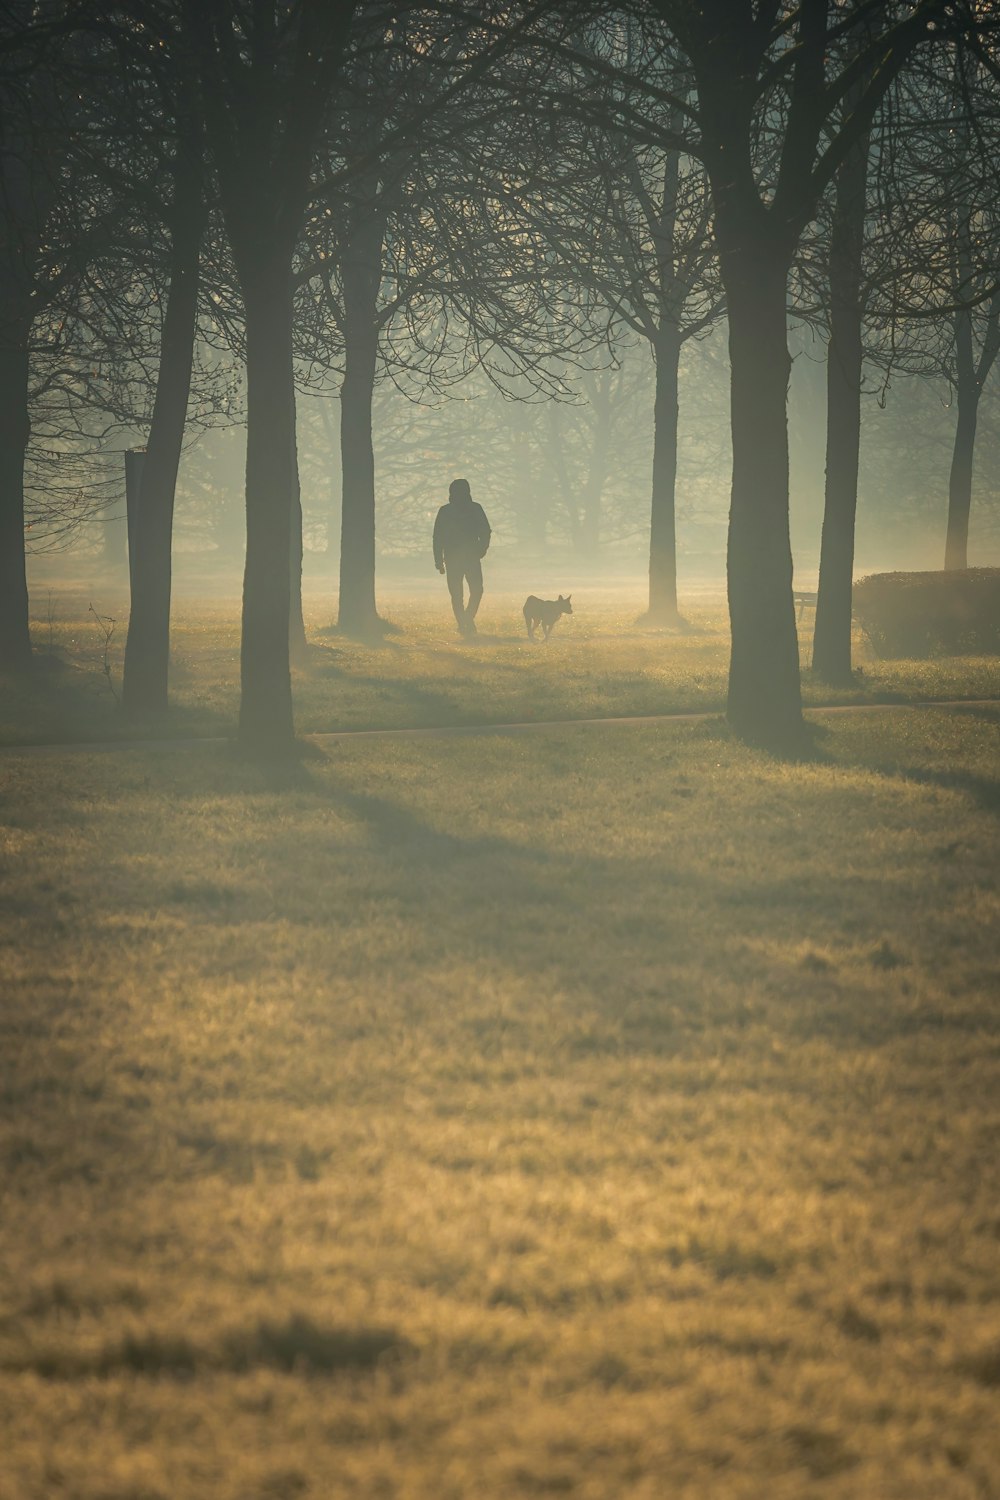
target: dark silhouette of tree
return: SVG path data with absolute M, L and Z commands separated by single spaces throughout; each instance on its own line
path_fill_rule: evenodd
M 826 261 L 828 273 L 825 319 L 829 329 L 827 483 L 812 669 L 827 681 L 843 684 L 851 680 L 851 604 L 863 358 L 883 367 L 885 385 L 896 370 L 943 373 L 954 391 L 958 412 L 949 509 L 950 535 L 960 534 L 959 555 L 965 556 L 972 474 L 972 452 L 980 394 L 996 355 L 996 214 L 990 100 L 971 88 L 972 59 L 962 38 L 926 52 L 923 60 L 896 80 L 876 117 L 874 133 L 857 141 L 837 173 Z
M 703 336 L 723 314 L 724 304 L 718 280 L 709 187 L 699 160 L 680 149 L 692 78 L 683 58 L 630 16 L 616 16 L 585 26 L 556 55 L 555 77 L 547 81 L 553 110 L 571 107 L 583 126 L 578 145 L 588 169 L 582 174 L 563 173 L 563 182 L 537 205 L 537 226 L 582 284 L 608 307 L 610 343 L 626 330 L 649 345 L 655 372 L 650 520 L 648 622 L 658 624 L 678 624 L 676 516 L 680 360 L 686 341 Z M 617 109 L 641 79 L 659 93 L 658 119 L 666 144 L 650 141 L 650 112 L 637 124 L 629 112 Z M 574 107 L 573 78 L 588 80 Z
M 200 252 L 207 215 L 203 181 L 203 132 L 191 58 L 183 32 L 176 27 L 152 30 L 134 25 L 119 33 L 124 74 L 130 64 L 149 67 L 149 87 L 138 89 L 132 103 L 145 103 L 163 133 L 172 137 L 173 149 L 168 161 L 158 163 L 169 183 L 169 195 L 161 213 L 167 238 L 165 304 L 160 335 L 156 388 L 138 494 L 129 516 L 130 612 L 124 659 L 122 702 L 128 712 L 147 714 L 166 711 L 168 691 L 172 530 L 176 482 L 187 417 L 198 317 Z
M 982 393 L 1000 351 L 1000 213 L 997 206 L 996 123 L 1000 117 L 996 85 L 971 51 L 959 44 L 955 54 L 954 88 L 957 118 L 945 162 L 951 190 L 946 203 L 945 222 L 951 252 L 948 267 L 949 290 L 952 307 L 952 343 L 942 364 L 953 391 L 956 408 L 956 428 L 950 473 L 944 569 L 966 569 L 977 427 Z M 986 175 L 976 169 L 985 156 Z
M 864 355 L 864 285 L 863 268 L 871 130 L 863 130 L 851 144 L 836 173 L 827 255 L 827 286 L 828 304 L 826 473 L 817 603 L 814 626 L 812 671 L 828 682 L 845 686 L 851 679 L 852 596 L 861 427 L 862 368 Z M 859 74 L 843 98 L 842 115 L 848 119 L 860 103 L 875 64 L 873 58 L 866 73 Z M 860 41 L 879 18 L 877 10 L 865 19 Z
M 184 22 L 195 59 L 204 105 L 208 147 L 242 296 L 246 333 L 247 421 L 247 546 L 244 578 L 239 736 L 245 747 L 268 752 L 287 752 L 294 739 L 289 651 L 290 581 L 293 504 L 296 496 L 293 349 L 293 263 L 308 206 L 313 161 L 347 43 L 355 6 L 328 0 L 184 0 Z
M 344 364 L 340 394 L 342 476 L 339 628 L 363 637 L 380 631 L 375 585 L 375 477 L 372 405 L 376 380 L 391 380 L 411 399 L 436 399 L 477 363 L 509 394 L 561 387 L 554 368 L 583 340 L 569 315 L 563 276 L 558 291 L 540 240 L 511 216 L 504 186 L 512 176 L 535 173 L 540 147 L 512 130 L 507 99 L 496 83 L 497 72 L 522 66 L 522 18 L 515 8 L 405 8 L 376 34 L 360 23 L 345 65 L 337 115 L 330 122 L 326 181 L 317 183 L 301 279 L 321 282 Z M 551 171 L 558 172 L 547 140 L 542 153 Z
M 695 103 L 676 102 L 692 118 L 696 139 L 687 146 L 703 160 L 711 186 L 721 275 L 728 309 L 732 400 L 733 474 L 728 555 L 728 582 L 732 645 L 727 712 L 734 729 L 744 737 L 780 746 L 796 746 L 803 728 L 788 516 L 788 453 L 786 409 L 790 364 L 786 332 L 787 283 L 794 253 L 824 191 L 870 123 L 891 82 L 920 47 L 936 43 L 956 21 L 947 0 L 926 0 L 890 7 L 867 41 L 845 54 L 843 42 L 873 5 L 867 0 L 835 6 L 827 0 L 805 0 L 792 10 L 776 0 L 707 0 L 695 7 L 682 0 L 652 0 L 652 5 L 690 61 L 695 84 Z M 849 113 L 842 105 L 856 89 Z
M 60 212 L 69 189 L 68 163 L 76 120 L 76 94 L 65 87 L 66 36 L 50 23 L 59 18 L 57 6 L 38 6 L 29 0 L 7 0 L 0 10 L 0 32 L 5 44 L 0 55 L 0 663 L 6 670 L 27 671 L 31 661 L 25 546 L 24 470 L 30 432 L 29 393 L 32 329 L 77 270 L 86 252 L 83 241 L 90 228 L 75 222 L 76 245 Z

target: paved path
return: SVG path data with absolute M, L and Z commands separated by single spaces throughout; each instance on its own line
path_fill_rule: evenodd
M 415 727 L 388 729 L 361 729 L 303 734 L 302 740 L 319 745 L 367 739 L 447 738 L 457 736 L 511 735 L 544 732 L 570 727 L 610 727 L 645 726 L 704 721 L 722 717 L 721 710 L 710 712 L 686 712 L 657 715 L 585 718 L 433 727 Z M 33 744 L 0 746 L 0 754 L 49 755 L 65 753 L 184 749 L 235 743 L 232 736 L 121 740 L 98 742 L 79 741 L 40 745 Z M 932 708 L 951 711 L 1000 710 L 1000 699 L 976 699 L 972 700 L 932 700 L 808 707 L 804 711 L 807 717 L 817 717 L 868 713 L 909 712 Z

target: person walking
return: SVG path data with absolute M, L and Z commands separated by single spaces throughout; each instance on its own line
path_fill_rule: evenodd
M 445 574 L 453 609 L 460 633 L 467 638 L 476 634 L 475 617 L 483 595 L 483 579 L 481 561 L 490 546 L 491 528 L 483 508 L 472 499 L 469 483 L 463 479 L 456 479 L 450 485 L 448 502 L 440 508 L 435 521 L 433 535 L 434 562 L 439 573 Z M 464 599 L 466 582 L 469 589 L 468 604 Z

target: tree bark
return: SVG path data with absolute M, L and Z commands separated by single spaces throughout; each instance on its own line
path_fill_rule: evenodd
M 201 190 L 201 166 L 196 147 L 187 159 L 178 158 L 169 291 L 162 331 L 157 387 L 138 500 L 129 534 L 131 598 L 124 662 L 122 704 L 129 713 L 158 714 L 167 710 L 168 694 L 172 528 L 176 484 L 190 390 L 197 317 L 200 246 L 204 219 Z
M 355 234 L 341 262 L 344 308 L 345 370 L 341 393 L 341 435 L 342 481 L 339 628 L 351 635 L 370 636 L 379 630 L 375 591 L 375 488 L 372 431 L 372 406 L 379 338 L 376 305 L 382 266 L 382 222 L 374 217 Z
M 28 410 L 28 330 L 9 327 L 0 332 L 0 670 L 19 673 L 30 670 L 32 657 L 31 650 L 25 547 L 24 464 L 30 429 Z
M 831 684 L 846 685 L 851 681 L 852 597 L 861 423 L 861 385 L 863 354 L 861 290 L 869 141 L 867 132 L 851 149 L 838 173 L 829 256 L 830 324 L 827 371 L 826 485 L 812 663 L 813 672 Z
M 244 746 L 256 752 L 282 754 L 294 743 L 289 647 L 292 498 L 292 455 L 294 443 L 294 394 L 292 352 L 292 299 L 290 270 L 286 257 L 278 253 L 241 269 L 246 317 L 247 419 L 246 501 L 247 543 L 243 595 L 239 737 Z
M 789 530 L 787 400 L 790 365 L 786 329 L 786 286 L 789 258 L 749 226 L 722 261 L 729 320 L 733 469 L 727 562 L 729 607 L 732 639 L 727 710 L 728 721 L 742 738 L 778 749 L 796 748 L 803 732 L 798 645 L 792 588 L 792 561 Z
M 654 432 L 649 565 L 649 602 L 647 620 L 653 624 L 672 624 L 677 622 L 676 486 L 679 408 L 678 403 L 678 375 L 681 345 L 680 340 L 661 331 L 653 346 L 655 367 Z

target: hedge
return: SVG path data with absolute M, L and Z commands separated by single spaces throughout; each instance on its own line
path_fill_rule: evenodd
M 853 589 L 853 613 L 876 655 L 883 658 L 923 658 L 941 655 L 1000 654 L 1000 568 L 979 568 L 957 571 L 872 574 L 858 581 Z

